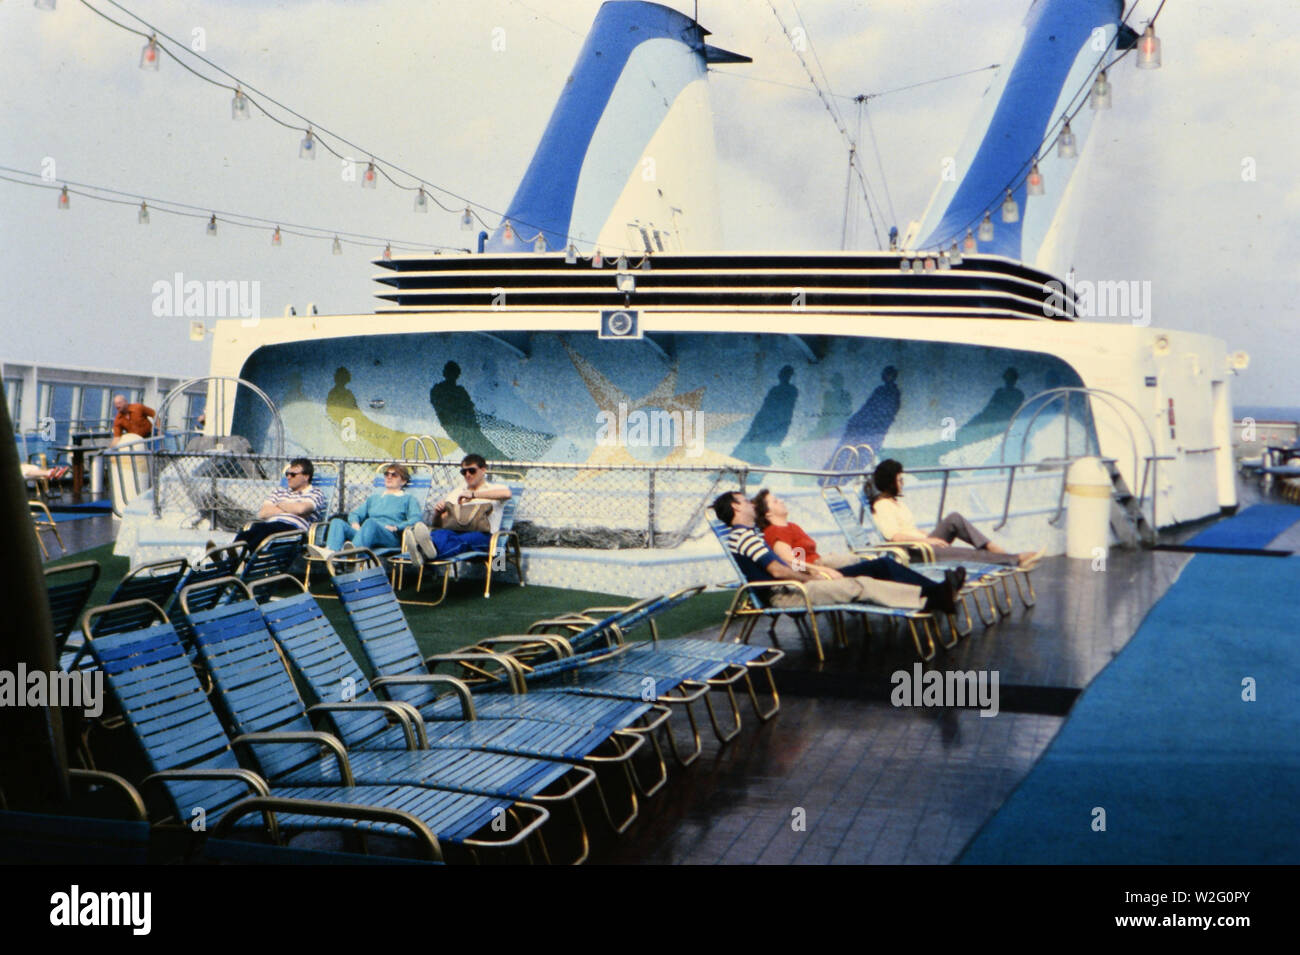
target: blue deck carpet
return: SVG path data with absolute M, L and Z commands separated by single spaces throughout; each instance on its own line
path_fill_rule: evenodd
M 1264 549 L 1277 537 L 1300 519 L 1300 508 L 1291 505 L 1261 504 L 1251 506 L 1228 520 L 1215 524 L 1184 543 L 1183 547 L 1210 547 L 1244 549 Z
M 973 864 L 1300 864 L 1300 644 L 1296 631 L 1296 596 L 1300 591 L 1300 558 L 1269 559 L 1198 554 L 1153 609 L 1125 648 L 1082 694 L 1059 733 L 1026 779 L 967 847 L 958 862 Z M 1256 702 L 1243 702 L 1243 680 L 1254 679 Z M 1105 809 L 1105 831 L 1093 831 L 1094 809 Z

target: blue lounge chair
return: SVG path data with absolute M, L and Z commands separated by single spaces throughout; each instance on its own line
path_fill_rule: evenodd
M 625 641 L 629 633 L 644 623 L 650 629 L 651 643 L 633 643 L 629 656 L 658 653 L 701 658 L 744 667 L 746 688 L 756 715 L 762 722 L 770 719 L 780 710 L 780 700 L 773 676 L 773 668 L 784 656 L 784 652 L 776 647 L 763 648 L 686 638 L 660 640 L 656 617 L 702 592 L 706 588 L 702 585 L 683 589 L 665 596 L 650 597 L 624 607 L 589 607 L 575 613 L 537 621 L 528 628 L 528 635 L 558 631 L 565 636 L 572 653 L 584 652 L 600 645 L 613 646 L 616 640 Z M 763 672 L 772 704 L 765 709 L 760 702 L 752 678 L 754 671 Z M 510 642 L 526 649 L 526 638 L 504 637 L 480 641 L 480 646 L 491 650 Z
M 524 695 L 526 687 L 510 680 L 519 674 L 514 662 L 497 654 L 445 654 L 423 657 L 392 589 L 374 557 L 364 548 L 332 555 L 327 563 L 333 584 L 372 670 L 380 677 L 425 677 L 441 662 L 477 668 L 477 675 L 488 680 L 503 671 L 513 693 L 493 693 L 475 697 L 474 706 L 480 720 L 525 718 L 599 729 L 619 742 L 621 730 L 649 740 L 657 765 L 654 781 L 646 785 L 637 771 L 631 775 L 646 796 L 657 792 L 667 780 L 666 766 L 654 732 L 669 718 L 669 709 L 640 699 L 624 700 L 580 696 Z M 392 698 L 413 704 L 426 720 L 459 717 L 462 703 L 451 695 L 440 696 L 426 683 L 418 680 L 406 685 L 392 680 L 386 689 Z M 355 568 L 344 573 L 339 570 L 344 566 Z
M 530 836 L 547 814 L 537 806 L 538 817 L 506 840 L 480 839 L 478 834 L 511 809 L 511 803 L 500 799 L 400 785 L 356 785 L 350 764 L 337 739 L 325 733 L 257 733 L 228 738 L 165 614 L 156 608 L 155 622 L 143 629 L 93 638 L 93 610 L 82 620 L 88 648 L 134 734 L 151 772 L 140 785 L 147 794 L 156 785 L 172 817 L 185 826 L 217 819 L 232 811 L 240 818 L 230 824 L 242 831 L 261 829 L 276 842 L 282 833 L 310 830 L 337 830 L 392 834 L 415 832 L 426 850 L 441 858 L 440 840 L 462 845 L 471 855 L 477 849 L 515 846 Z M 289 772 L 295 762 L 305 768 L 319 762 L 322 747 L 334 757 L 333 785 L 315 784 L 271 787 L 262 776 L 240 764 L 234 750 L 254 746 L 276 748 L 277 756 L 258 755 Z M 251 817 L 240 801 L 249 795 L 277 800 L 257 805 Z
M 234 729 L 242 733 L 312 731 L 311 714 L 332 715 L 358 784 L 397 783 L 513 799 L 526 813 L 542 790 L 568 777 L 558 793 L 559 800 L 570 804 L 581 828 L 582 820 L 574 798 L 595 776 L 591 771 L 561 763 L 464 749 L 429 750 L 410 722 L 410 714 L 401 704 L 329 697 L 309 710 L 299 696 L 284 659 L 251 592 L 234 579 L 228 581 L 232 599 L 191 616 L 198 652 L 222 699 Z M 285 767 L 283 751 L 263 753 L 254 747 L 259 769 L 271 783 L 311 784 L 330 781 L 332 773 L 321 763 Z M 294 597 L 269 603 L 270 614 L 283 620 L 286 602 L 295 611 L 312 610 L 324 620 L 311 596 L 301 591 Z M 402 728 L 400 742 L 388 730 L 390 720 Z M 586 856 L 586 832 L 582 829 L 579 861 Z M 361 717 L 369 731 L 357 732 L 358 722 L 344 717 Z
M 739 586 L 726 615 L 718 640 L 724 640 L 733 623 L 741 622 L 735 641 L 746 644 L 760 619 L 789 615 L 812 644 L 819 662 L 825 658 L 816 614 L 823 613 L 829 615 L 834 633 L 841 645 L 848 645 L 843 619 L 845 615 L 862 616 L 865 625 L 872 617 L 904 622 L 918 654 L 923 661 L 929 661 L 936 654 L 935 639 L 939 632 L 933 614 L 923 611 L 913 611 L 865 603 L 814 605 L 805 587 L 798 581 L 771 581 L 749 582 L 744 576 L 726 542 L 731 528 L 714 518 L 708 518 L 709 525 L 732 568 Z M 803 607 L 783 608 L 769 606 L 765 598 L 766 592 L 779 587 L 789 588 L 801 593 Z M 917 627 L 918 622 L 925 637 L 926 649 L 922 645 Z
M 477 721 L 473 699 L 462 682 L 441 674 L 383 677 L 369 681 L 311 595 L 303 592 L 262 604 L 261 611 L 269 630 L 297 673 L 318 700 L 346 700 L 372 704 L 371 710 L 339 709 L 328 713 L 342 740 L 353 749 L 388 748 L 404 744 L 405 738 L 398 739 L 385 716 L 372 706 L 397 707 L 414 716 L 417 735 L 431 749 L 473 750 L 557 761 L 574 770 L 570 788 L 529 795 L 530 799 L 546 803 L 567 801 L 592 781 L 610 827 L 622 832 L 636 818 L 636 799 L 633 791 L 630 816 L 616 823 L 594 768 L 624 763 L 645 743 L 642 737 L 618 733 L 613 741 L 607 731 L 527 719 Z M 390 686 L 408 687 L 418 685 L 452 687 L 462 704 L 461 719 L 439 719 L 426 723 L 409 702 L 382 701 L 375 691 L 387 693 Z M 615 751 L 613 756 L 598 755 L 597 750 L 607 747 Z M 261 584 L 274 585 L 274 579 Z
M 126 575 L 105 602 L 110 605 L 125 604 L 118 612 L 97 615 L 95 622 L 95 635 L 140 628 L 151 618 L 151 611 L 144 605 L 130 602 L 142 599 L 164 608 L 175 593 L 189 566 L 185 558 L 176 558 L 142 565 Z M 70 670 L 85 662 L 82 637 L 77 633 L 67 644 L 59 662 L 63 669 Z

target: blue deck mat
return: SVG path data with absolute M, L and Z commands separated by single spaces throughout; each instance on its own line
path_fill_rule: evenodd
M 1293 524 L 1300 520 L 1300 508 L 1288 505 L 1263 504 L 1251 506 L 1235 516 L 1208 528 L 1184 543 L 1184 547 L 1210 547 L 1248 549 L 1263 549 Z
M 1300 640 L 1296 639 L 1295 596 L 1300 590 L 1300 558 L 1263 560 L 1246 556 L 1197 555 L 1152 610 L 1123 651 L 1082 694 L 1064 725 L 1033 770 L 966 848 L 958 862 L 970 864 L 1300 864 Z M 1243 679 L 1254 678 L 1257 702 L 1243 702 Z M 1092 831 L 1095 806 L 1106 810 L 1106 831 Z

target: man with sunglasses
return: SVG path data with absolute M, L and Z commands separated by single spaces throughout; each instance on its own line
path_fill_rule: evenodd
M 484 550 L 490 545 L 490 535 L 499 529 L 505 502 L 513 495 L 507 486 L 486 483 L 486 461 L 480 454 L 469 454 L 462 461 L 460 471 L 466 486 L 453 490 L 434 507 L 434 529 L 421 521 L 411 529 L 416 549 L 409 555 L 417 562 L 450 557 L 468 550 Z M 489 502 L 490 512 L 484 524 L 487 530 L 467 530 L 461 520 L 473 507 L 474 501 Z
M 325 494 L 311 485 L 314 469 L 312 462 L 305 458 L 294 458 L 285 472 L 286 486 L 276 488 L 262 506 L 257 515 L 258 519 L 236 535 L 235 540 L 246 542 L 250 550 L 254 550 L 264 539 L 272 534 L 293 530 L 307 531 L 311 524 L 319 520 L 327 506 Z

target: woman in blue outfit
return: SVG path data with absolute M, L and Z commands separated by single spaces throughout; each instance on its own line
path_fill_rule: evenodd
M 373 548 L 396 548 L 400 546 L 403 530 L 414 525 L 421 518 L 421 506 L 414 496 L 404 490 L 410 479 L 410 472 L 401 464 L 391 463 L 384 468 L 385 489 L 372 495 L 359 507 L 350 513 L 347 519 L 335 518 L 329 522 L 325 547 L 321 556 L 325 557 L 342 548 L 347 541 L 358 547 Z

